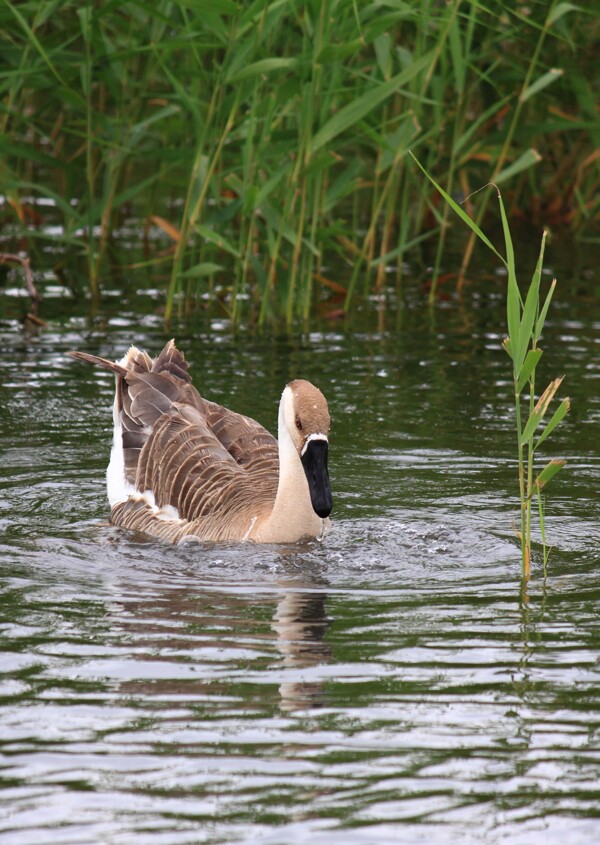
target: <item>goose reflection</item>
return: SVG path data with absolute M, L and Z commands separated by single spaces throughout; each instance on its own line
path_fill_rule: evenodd
M 285 669 L 293 676 L 293 680 L 283 681 L 279 686 L 281 708 L 287 711 L 322 706 L 325 700 L 325 692 L 322 681 L 312 678 L 310 669 L 331 661 L 332 655 L 331 649 L 325 638 L 330 622 L 326 614 L 326 604 L 327 596 L 323 589 L 317 591 L 314 585 L 299 587 L 298 583 L 289 584 L 278 582 L 284 591 L 277 603 L 272 622 L 272 629 L 277 634 L 276 645 L 282 656 Z
M 196 569 L 177 573 L 177 582 L 162 579 L 140 584 L 139 576 L 121 583 L 123 597 L 111 607 L 112 631 L 122 645 L 125 638 L 128 661 L 133 661 L 130 680 L 120 680 L 119 688 L 128 694 L 156 697 L 175 696 L 202 699 L 206 704 L 213 695 L 216 709 L 223 705 L 223 696 L 230 697 L 232 689 L 242 698 L 264 691 L 264 701 L 272 705 L 270 675 L 278 680 L 279 705 L 285 712 L 322 706 L 325 700 L 325 691 L 317 667 L 332 660 L 332 651 L 325 638 L 330 622 L 326 614 L 326 581 L 320 573 L 285 574 L 281 577 L 268 578 L 255 585 L 200 579 Z M 297 559 L 290 568 L 290 558 L 284 554 L 278 560 L 281 569 L 299 571 Z M 156 665 L 137 668 L 138 661 Z

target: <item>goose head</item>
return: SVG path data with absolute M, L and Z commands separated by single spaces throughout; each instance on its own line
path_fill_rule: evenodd
M 294 380 L 287 385 L 284 391 L 281 404 L 285 426 L 302 465 L 307 482 L 312 506 L 315 513 L 323 519 L 330 515 L 333 504 L 327 465 L 328 447 L 328 435 L 330 427 L 330 417 L 326 400 L 320 390 L 306 380 Z

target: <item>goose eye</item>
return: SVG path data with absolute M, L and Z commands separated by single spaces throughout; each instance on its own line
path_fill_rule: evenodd
M 299 417 L 297 415 L 295 422 L 296 426 L 299 431 L 302 431 L 303 428 L 302 423 Z

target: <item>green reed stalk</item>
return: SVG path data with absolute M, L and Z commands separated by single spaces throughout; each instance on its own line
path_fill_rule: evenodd
M 85 50 L 81 76 L 83 92 L 86 108 L 86 177 L 87 199 L 87 248 L 89 279 L 93 310 L 99 305 L 99 264 L 96 252 L 96 246 L 94 234 L 94 219 L 93 212 L 95 193 L 94 143 L 93 120 L 92 85 L 93 62 L 91 48 L 92 9 L 88 6 L 79 10 L 79 18 Z
M 455 118 L 451 127 L 452 137 L 447 168 L 446 191 L 452 195 L 456 173 L 460 142 L 464 135 L 465 111 L 468 100 L 465 96 L 467 76 L 477 12 L 477 5 L 471 3 L 466 25 L 462 29 L 455 13 L 450 14 L 448 24 L 449 58 L 454 78 L 454 88 L 457 101 Z M 440 235 L 437 246 L 431 285 L 428 299 L 430 306 L 435 302 L 438 280 L 440 271 L 450 209 L 449 204 L 444 204 L 440 226 Z
M 165 325 L 169 325 L 171 319 L 175 294 L 179 286 L 182 259 L 190 236 L 200 218 L 214 172 L 219 161 L 223 146 L 234 124 L 235 116 L 239 103 L 239 98 L 235 97 L 234 101 L 214 153 L 206 164 L 202 146 L 198 150 L 194 167 L 192 182 L 187 195 L 183 218 L 180 229 L 180 238 L 177 243 L 174 257 L 165 310 Z
M 551 460 L 534 478 L 534 459 L 538 449 L 570 410 L 570 399 L 563 399 L 547 423 L 540 430 L 550 406 L 562 382 L 562 378 L 553 379 L 536 402 L 536 370 L 542 354 L 539 343 L 556 285 L 553 281 L 543 302 L 540 289 L 546 236 L 544 231 L 535 270 L 524 300 L 517 281 L 514 249 L 507 216 L 500 192 L 496 187 L 504 235 L 505 257 L 500 254 L 479 227 L 427 172 L 413 155 L 413 159 L 450 206 L 469 227 L 474 235 L 500 259 L 507 271 L 507 322 L 508 334 L 502 345 L 512 361 L 512 376 L 514 392 L 520 508 L 520 530 L 518 534 L 521 546 L 522 566 L 522 577 L 526 580 L 530 578 L 532 541 L 531 537 L 533 498 L 538 496 L 538 509 L 542 516 L 540 527 L 542 535 L 544 568 L 547 561 L 546 537 L 541 496 L 548 483 L 565 465 L 565 460 Z M 527 416 L 523 417 L 523 404 L 527 409 Z

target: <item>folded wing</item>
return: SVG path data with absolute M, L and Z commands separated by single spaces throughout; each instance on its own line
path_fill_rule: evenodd
M 127 482 L 136 492 L 126 500 L 114 505 L 111 516 L 115 523 L 173 540 L 191 534 L 217 540 L 240 536 L 240 521 L 248 522 L 248 513 L 261 514 L 271 509 L 276 496 L 279 466 L 277 440 L 256 421 L 202 398 L 191 382 L 185 357 L 170 340 L 155 360 L 133 347 L 121 361 L 116 363 L 84 353 L 74 352 L 72 356 L 114 371 L 117 380 L 114 415 L 117 442 L 121 437 L 123 473 Z

